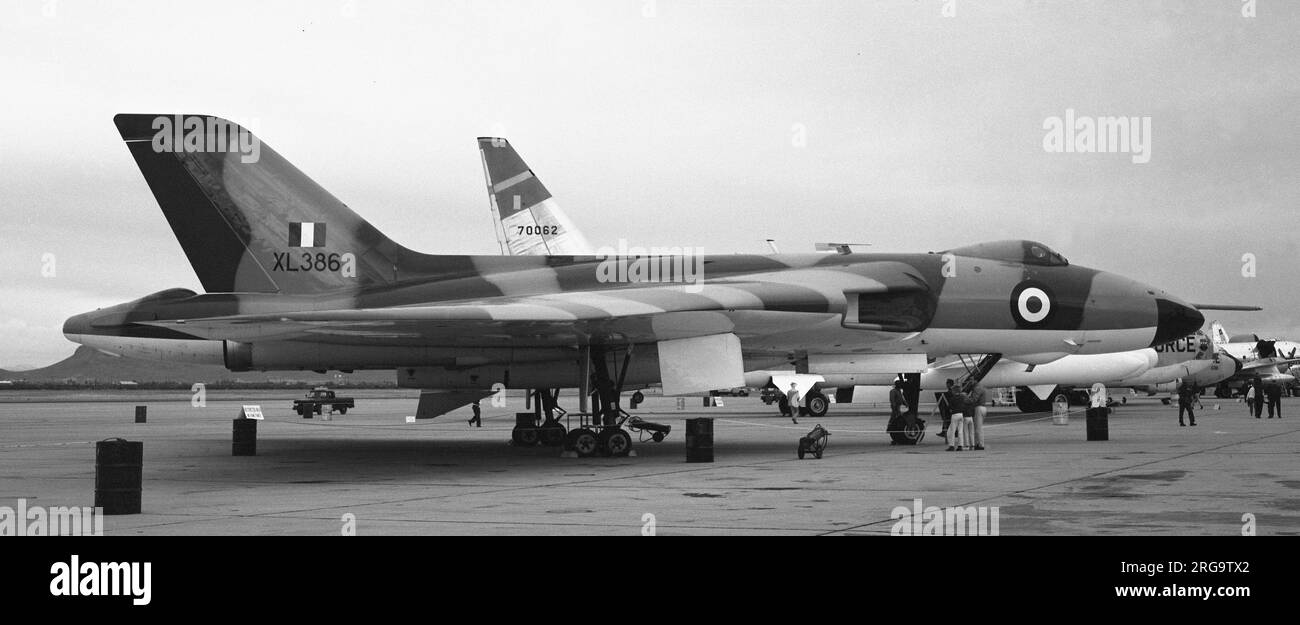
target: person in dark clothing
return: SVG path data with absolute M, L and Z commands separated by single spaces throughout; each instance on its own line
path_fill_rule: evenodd
M 901 379 L 894 382 L 894 388 L 889 392 L 890 410 L 890 418 L 887 427 L 887 431 L 893 431 L 901 429 L 903 417 L 911 408 L 907 405 L 903 389 L 905 385 Z M 897 444 L 897 441 L 891 441 L 891 444 Z
M 939 436 L 947 440 L 954 410 L 954 392 L 956 388 L 955 380 L 949 379 L 945 381 L 947 390 L 939 395 L 938 400 L 938 406 L 942 420 L 942 428 Z
M 1261 415 L 1265 400 L 1263 384 L 1261 378 L 1255 377 L 1252 383 L 1252 388 L 1254 392 L 1254 402 L 1252 408 L 1254 417 L 1258 419 Z
M 1196 426 L 1195 416 L 1193 408 L 1198 399 L 1198 389 L 1191 382 L 1186 382 L 1178 388 L 1179 410 L 1179 423 L 1180 427 L 1186 425 L 1183 417 L 1184 411 L 1187 413 L 1191 426 Z
M 1264 388 L 1268 409 L 1268 418 L 1273 419 L 1276 412 L 1277 417 L 1281 419 L 1280 404 L 1282 393 L 1282 387 L 1278 384 L 1270 384 Z
M 966 396 L 961 390 L 960 386 L 953 384 L 948 393 L 950 400 L 950 412 L 952 420 L 952 437 L 948 442 L 947 451 L 964 451 L 962 440 L 964 436 L 967 446 L 973 445 L 973 420 L 967 414 Z
M 472 406 L 473 417 L 469 419 L 469 425 L 477 427 L 481 427 L 481 409 L 479 401 L 475 401 Z

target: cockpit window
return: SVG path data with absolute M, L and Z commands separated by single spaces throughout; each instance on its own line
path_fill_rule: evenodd
M 1038 263 L 1049 266 L 1064 266 L 1069 264 L 1067 260 L 1060 254 L 1040 244 L 1029 242 L 1029 248 L 1030 252 L 1028 256 Z
M 1068 262 L 1064 257 L 1047 246 L 1033 241 L 1008 240 L 979 244 L 952 249 L 946 252 L 954 255 L 1008 262 L 1044 266 L 1068 266 Z

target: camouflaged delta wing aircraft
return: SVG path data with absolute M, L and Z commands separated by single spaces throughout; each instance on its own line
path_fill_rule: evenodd
M 918 390 L 944 390 L 946 379 L 962 380 L 977 371 L 986 386 L 1023 388 L 1016 393 L 1017 406 L 1024 412 L 1047 411 L 1058 396 L 1069 397 L 1071 388 L 1086 389 L 1097 381 L 1115 387 L 1136 387 L 1151 392 L 1169 389 L 1186 380 L 1203 387 L 1215 384 L 1240 369 L 1240 363 L 1231 358 L 1225 363 L 1204 332 L 1199 332 L 1140 350 L 1089 354 L 1069 353 L 1049 362 L 1037 362 L 1032 366 L 1006 358 L 978 365 L 983 356 L 968 359 L 965 355 L 940 357 L 921 372 Z M 495 216 L 503 253 L 518 255 L 556 253 L 590 253 L 586 239 L 511 144 L 503 138 L 482 137 L 478 140 L 492 212 Z M 805 345 L 809 357 L 783 370 L 746 370 L 746 386 L 752 388 L 774 387 L 783 391 L 792 383 L 798 384 L 810 415 L 820 417 L 830 409 L 826 396 L 833 392 L 838 402 L 883 400 L 897 373 L 886 368 L 869 374 L 863 360 L 811 358 L 819 350 Z M 1253 306 L 1198 305 L 1198 309 L 1260 310 Z M 517 183 L 530 179 L 528 203 L 515 191 Z M 844 244 L 818 244 L 848 254 Z
M 1204 319 L 1195 308 L 1160 290 L 1121 276 L 1074 265 L 1043 245 L 1020 241 L 979 244 L 937 253 L 724 255 L 694 258 L 650 256 L 475 256 L 418 254 L 390 240 L 245 129 L 211 116 L 121 114 L 114 121 L 207 293 L 173 289 L 68 319 L 63 331 L 70 340 L 111 352 L 160 359 L 222 364 L 232 371 L 395 369 L 399 386 L 455 392 L 422 393 L 420 415 L 433 416 L 487 394 L 494 385 L 522 389 L 579 388 L 583 414 L 593 385 L 606 420 L 623 387 L 660 383 L 667 396 L 742 386 L 744 371 L 796 361 L 843 361 L 846 367 L 920 373 L 930 353 L 1016 354 L 1021 361 L 1050 361 L 1068 353 L 1105 353 L 1158 345 L 1198 330 Z M 507 189 L 530 208 L 544 190 L 534 177 L 520 176 Z

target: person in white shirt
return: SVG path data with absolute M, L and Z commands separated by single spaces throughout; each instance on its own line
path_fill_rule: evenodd
M 966 397 L 965 405 L 972 419 L 973 431 L 973 440 L 969 441 L 973 444 L 973 450 L 984 450 L 984 439 L 982 429 L 984 419 L 990 399 L 987 391 L 981 384 L 976 383 Z
M 797 424 L 797 418 L 800 408 L 800 394 L 797 388 L 797 383 L 792 382 L 789 390 L 786 395 L 787 403 L 793 423 Z
M 966 415 L 966 397 L 953 380 L 948 380 L 948 406 L 951 411 L 951 439 L 946 451 L 962 451 L 963 431 L 968 445 L 972 442 L 972 422 Z

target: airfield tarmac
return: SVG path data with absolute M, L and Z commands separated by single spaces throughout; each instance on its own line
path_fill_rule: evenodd
M 485 535 L 640 534 L 650 513 L 658 535 L 777 534 L 783 535 L 888 534 L 895 521 L 890 511 L 920 498 L 925 506 L 998 506 L 1001 534 L 1241 535 L 1244 514 L 1254 514 L 1258 535 L 1300 534 L 1299 401 L 1283 403 L 1290 416 L 1282 420 L 1250 419 L 1240 402 L 1206 399 L 1196 427 L 1178 428 L 1175 408 L 1139 397 L 1111 415 L 1107 442 L 1087 442 L 1081 408 L 1065 426 L 1053 424 L 1050 416 L 994 407 L 986 423 L 987 451 L 945 452 L 933 418 L 920 446 L 890 446 L 884 433 L 885 410 L 835 404 L 825 418 L 792 424 L 756 398 L 724 398 L 725 407 L 702 408 L 700 398 L 687 398 L 681 410 L 676 399 L 651 396 L 633 414 L 674 427 L 666 442 L 637 444 L 632 458 L 561 458 L 559 448 L 516 448 L 507 444 L 521 397 L 498 409 L 483 401 L 483 428 L 467 427 L 468 408 L 428 422 L 404 423 L 416 406 L 412 391 L 356 391 L 357 409 L 331 420 L 301 419 L 289 409 L 297 391 L 210 391 L 204 408 L 191 407 L 188 391 L 78 393 L 0 392 L 0 505 L 90 506 L 94 488 L 94 441 L 115 437 L 144 442 L 143 514 L 106 517 L 106 535 L 339 535 L 349 514 L 359 535 L 398 534 Z M 257 457 L 231 456 L 231 421 L 244 403 L 262 405 L 267 419 L 258 425 Z M 715 462 L 685 463 L 684 418 L 715 417 Z M 818 422 L 833 433 L 824 459 L 797 460 L 796 441 Z M 148 424 L 134 424 L 134 405 L 148 405 Z

